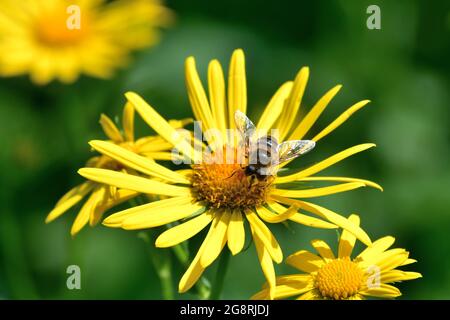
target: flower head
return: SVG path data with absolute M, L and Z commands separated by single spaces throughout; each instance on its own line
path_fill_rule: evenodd
M 258 179 L 248 173 L 241 163 L 231 161 L 208 161 L 210 157 L 221 160 L 240 152 L 241 144 L 236 144 L 226 129 L 235 129 L 234 117 L 237 110 L 245 114 L 247 107 L 247 97 L 244 54 L 242 50 L 236 50 L 231 57 L 227 96 L 224 75 L 220 64 L 216 59 L 210 62 L 208 72 L 209 98 L 203 88 L 192 57 L 186 59 L 186 84 L 194 116 L 201 124 L 207 146 L 197 139 L 193 146 L 160 115 L 137 94 L 130 92 L 126 94 L 128 100 L 142 117 L 158 134 L 169 142 L 186 158 L 192 160 L 190 168 L 183 167 L 164 178 L 145 178 L 103 169 L 85 168 L 79 170 L 80 174 L 90 180 L 137 192 L 160 195 L 163 199 L 122 211 L 107 217 L 103 223 L 107 226 L 128 229 L 142 229 L 162 226 L 169 223 L 179 223 L 160 235 L 156 241 L 156 247 L 168 247 L 176 245 L 194 236 L 209 225 L 209 231 L 191 264 L 179 283 L 179 291 L 184 292 L 193 286 L 206 268 L 214 262 L 226 245 L 234 256 L 244 248 L 245 234 L 244 220 L 248 221 L 263 272 L 273 289 L 275 285 L 275 273 L 272 261 L 279 263 L 284 259 L 281 248 L 266 224 L 280 223 L 287 220 L 313 227 L 326 229 L 343 228 L 368 245 L 372 242 L 361 228 L 346 218 L 325 208 L 305 200 L 369 186 L 381 189 L 376 183 L 358 178 L 313 176 L 317 173 L 354 154 L 372 148 L 373 144 L 358 145 L 340 152 L 308 168 L 283 176 L 272 175 L 266 179 Z M 295 120 L 299 111 L 309 74 L 309 69 L 305 67 L 300 70 L 295 80 L 284 83 L 271 99 L 256 126 L 261 131 L 265 132 L 274 128 L 279 129 L 279 141 L 303 139 L 341 86 L 336 86 L 324 95 L 297 125 Z M 101 150 L 94 145 L 97 150 L 124 164 L 133 165 L 139 172 L 141 158 L 111 144 L 104 144 Z M 317 142 L 341 125 L 353 113 L 369 102 L 365 100 L 355 104 L 311 139 Z M 315 188 L 304 188 L 303 182 L 326 181 L 339 184 Z M 202 146 L 199 151 L 196 145 Z
M 9 0 L 0 0 L 2 10 L 0 14 L 0 76 L 14 76 L 29 73 L 33 82 L 44 85 L 54 79 L 67 83 L 74 82 L 82 73 L 95 77 L 110 78 L 115 68 L 126 65 L 130 51 L 152 45 L 157 41 L 158 35 L 157 27 L 166 25 L 171 19 L 171 13 L 156 0 L 117 0 L 106 3 L 98 0 L 42 0 L 38 1 L 30 0 L 17 1 Z
M 73 236 L 77 233 L 89 222 L 91 226 L 96 225 L 101 219 L 104 213 L 109 209 L 119 204 L 136 197 L 140 193 L 132 190 L 117 189 L 116 187 L 90 181 L 86 181 L 67 192 L 57 203 L 54 208 L 48 215 L 46 219 L 46 223 L 53 221 L 86 197 L 88 197 L 78 214 L 72 226 L 71 233 Z M 135 139 L 134 127 L 134 107 L 128 102 L 124 108 L 122 121 L 123 131 L 121 132 L 110 118 L 103 114 L 100 116 L 100 123 L 106 136 L 110 139 L 106 141 L 95 140 L 90 143 L 98 149 L 102 151 L 102 145 L 110 143 L 127 151 L 131 155 L 136 154 L 142 156 L 142 160 L 146 164 L 147 168 L 140 171 L 152 172 L 166 168 L 155 163 L 152 159 L 165 160 L 169 160 L 173 158 L 169 151 L 172 146 L 159 136 L 147 136 L 139 139 Z M 104 154 L 90 158 L 87 162 L 87 167 L 98 168 L 103 168 L 120 172 L 124 172 L 134 175 L 138 173 L 131 167 L 126 167 L 122 163 L 110 158 L 105 151 Z M 182 120 L 174 120 L 168 121 L 173 128 L 179 128 L 185 125 L 191 121 L 189 118 Z
M 396 240 L 390 236 L 383 237 L 373 242 L 372 246 L 366 248 L 353 259 L 352 253 L 356 240 L 355 236 L 344 229 L 340 237 L 338 253 L 336 257 L 329 245 L 321 240 L 313 240 L 311 243 L 319 255 L 304 250 L 298 251 L 286 259 L 286 263 L 303 272 L 302 274 L 287 275 L 277 277 L 274 298 L 279 299 L 294 297 L 305 300 L 320 300 L 324 299 L 341 300 L 345 299 L 360 300 L 369 297 L 392 298 L 399 297 L 401 293 L 398 288 L 394 287 L 391 283 L 421 278 L 421 274 L 416 272 L 403 271 L 396 268 L 417 262 L 409 257 L 409 252 L 403 249 L 389 249 Z M 251 298 L 255 299 L 265 299 L 270 297 L 268 286 Z M 349 219 L 357 225 L 360 221 L 358 215 L 351 215 Z

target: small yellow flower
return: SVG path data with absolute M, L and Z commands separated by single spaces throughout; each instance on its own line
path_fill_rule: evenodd
M 158 39 L 158 27 L 167 25 L 171 19 L 171 13 L 156 0 L 119 0 L 108 2 L 96 0 L 0 0 L 1 9 L 0 16 L 0 76 L 15 76 L 29 73 L 33 82 L 44 85 L 54 79 L 67 83 L 74 82 L 82 73 L 93 77 L 110 78 L 115 68 L 127 65 L 130 51 L 153 45 Z
M 161 234 L 156 241 L 156 247 L 168 247 L 176 245 L 194 236 L 210 224 L 209 232 L 179 284 L 179 291 L 184 292 L 190 289 L 208 266 L 212 264 L 226 245 L 234 256 L 244 248 L 245 236 L 244 220 L 248 220 L 263 272 L 271 286 L 275 287 L 275 273 L 272 261 L 279 263 L 283 260 L 282 250 L 266 224 L 280 223 L 287 220 L 313 227 L 331 229 L 340 227 L 348 230 L 367 245 L 371 244 L 369 237 L 361 228 L 342 216 L 304 199 L 323 196 L 369 186 L 381 189 L 376 183 L 362 179 L 342 177 L 316 177 L 315 174 L 352 155 L 373 147 L 370 143 L 355 146 L 338 153 L 310 167 L 285 176 L 275 176 L 265 180 L 252 179 L 246 175 L 240 163 L 220 163 L 207 161 L 209 156 L 197 150 L 159 114 L 137 94 L 129 92 L 125 96 L 149 126 L 185 156 L 195 161 L 203 156 L 203 161 L 188 168 L 182 167 L 177 171 L 163 172 L 166 176 L 163 180 L 133 176 L 115 171 L 93 168 L 85 168 L 78 170 L 81 175 L 90 180 L 129 190 L 168 197 L 164 199 L 128 209 L 110 216 L 103 221 L 106 226 L 127 229 L 143 229 L 156 227 L 179 221 L 177 225 Z M 244 53 L 237 49 L 232 56 L 229 70 L 228 93 L 226 97 L 225 81 L 220 63 L 216 60 L 211 61 L 208 71 L 209 100 L 202 85 L 192 57 L 186 59 L 186 80 L 189 97 L 195 118 L 201 122 L 203 130 L 218 129 L 208 142 L 215 154 L 223 155 L 221 150 L 232 145 L 232 153 L 240 152 L 227 133 L 227 128 L 235 128 L 234 117 L 236 110 L 246 113 L 247 99 Z M 280 129 L 279 141 L 302 139 L 341 87 L 335 86 L 319 100 L 299 123 L 295 123 L 309 74 L 309 68 L 302 68 L 295 79 L 282 85 L 270 101 L 257 124 L 259 130 Z M 142 171 L 142 158 L 112 144 L 105 144 L 100 148 L 94 148 L 129 167 Z M 355 112 L 368 103 L 365 99 L 352 106 L 329 125 L 311 139 L 317 142 L 341 125 Z M 298 184 L 313 181 L 343 182 L 332 186 L 299 189 Z M 304 213 L 317 215 L 313 217 Z
M 46 219 L 46 223 L 53 221 L 82 200 L 89 195 L 89 196 L 79 212 L 73 224 L 71 231 L 72 236 L 79 232 L 88 222 L 93 226 L 97 224 L 107 210 L 119 204 L 136 197 L 140 193 L 135 191 L 120 189 L 108 185 L 87 181 L 73 188 L 58 201 L 54 208 L 48 215 Z M 119 130 L 111 119 L 105 115 L 101 115 L 100 119 L 100 123 L 106 136 L 108 137 L 109 141 L 92 141 L 91 145 L 101 151 L 104 144 L 112 143 L 115 146 L 120 147 L 132 154 L 136 153 L 142 156 L 142 163 L 146 164 L 146 169 L 140 171 L 157 177 L 157 171 L 165 172 L 166 168 L 155 163 L 152 159 L 163 160 L 172 160 L 172 154 L 167 151 L 173 148 L 171 144 L 167 142 L 159 136 L 148 136 L 135 140 L 134 133 L 134 108 L 129 102 L 124 107 L 122 123 L 123 127 L 123 133 Z M 122 164 L 110 158 L 105 151 L 103 155 L 93 157 L 87 161 L 87 166 L 95 168 L 103 168 L 131 174 L 139 174 L 134 170 L 123 166 Z M 171 126 L 176 129 L 181 127 L 192 121 L 190 119 L 174 120 L 169 121 Z
M 337 258 L 327 243 L 321 240 L 313 240 L 311 243 L 319 255 L 303 250 L 297 252 L 287 258 L 286 263 L 305 273 L 277 277 L 274 298 L 279 299 L 294 297 L 301 300 L 321 300 L 326 299 L 341 300 L 345 299 L 360 300 L 369 297 L 394 298 L 401 295 L 400 290 L 389 283 L 416 279 L 422 277 L 420 273 L 399 270 L 398 267 L 411 264 L 417 261 L 409 258 L 409 253 L 403 249 L 389 249 L 396 239 L 388 235 L 373 242 L 372 246 L 368 247 L 352 260 L 352 253 L 356 240 L 355 236 L 344 229 L 339 241 Z M 270 298 L 268 286 L 251 298 L 253 299 L 265 299 Z M 357 215 L 351 215 L 349 220 L 358 225 L 360 220 Z

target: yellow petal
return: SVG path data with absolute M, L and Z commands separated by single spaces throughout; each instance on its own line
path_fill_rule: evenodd
M 271 129 L 279 117 L 283 109 L 286 100 L 290 93 L 294 82 L 290 81 L 285 83 L 279 88 L 271 99 L 260 118 L 257 125 L 257 129 L 266 132 Z
M 181 175 L 163 166 L 158 164 L 154 161 L 144 157 L 110 142 L 98 140 L 88 142 L 92 147 L 99 152 L 119 162 L 128 167 L 151 176 L 156 177 L 175 183 L 181 183 L 188 184 L 191 182 Z
M 225 92 L 225 83 L 224 76 L 222 68 L 220 64 L 217 60 L 212 60 L 209 65 L 208 70 L 208 77 L 209 91 L 210 103 L 212 111 L 212 116 L 216 123 L 224 138 L 226 137 L 227 122 L 227 118 L 225 102 L 226 101 Z
M 381 273 L 380 282 L 385 283 L 389 283 L 398 282 L 417 279 L 422 277 L 421 273 L 415 272 L 411 272 L 399 270 L 391 270 L 389 271 Z
M 332 186 L 318 188 L 297 190 L 281 189 L 272 189 L 271 194 L 285 197 L 298 198 L 310 198 L 324 196 L 347 191 L 366 186 L 365 184 L 357 182 L 353 182 L 349 183 L 344 183 Z
M 160 115 L 148 104 L 139 96 L 132 92 L 127 92 L 125 95 L 128 100 L 134 107 L 148 125 L 154 129 L 159 135 L 174 145 L 183 154 L 193 160 L 194 155 L 194 151 L 191 145 L 186 141 L 185 137 L 181 134 L 175 129 Z
M 356 241 L 356 237 L 353 234 L 346 230 L 343 230 L 339 241 L 338 256 L 339 258 L 350 257 L 354 246 Z M 353 214 L 347 219 L 351 222 L 357 226 L 361 225 L 360 224 L 360 220 L 359 216 Z
M 124 136 L 126 141 L 134 141 L 134 115 L 135 111 L 133 106 L 131 103 L 127 102 L 125 105 L 123 112 L 123 116 L 122 120 L 123 124 Z
M 169 142 L 163 138 L 158 136 L 157 137 L 153 136 L 149 136 L 147 137 L 139 138 L 134 144 L 137 151 L 140 154 L 157 151 L 169 151 L 171 152 L 173 148 L 173 145 Z
M 50 212 L 46 218 L 45 222 L 48 223 L 54 220 L 60 216 L 65 212 L 75 205 L 80 201 L 94 188 L 94 184 L 90 182 L 86 182 L 82 184 L 75 187 L 65 194 L 57 203 L 54 209 Z
M 114 123 L 110 118 L 103 114 L 102 113 L 100 119 L 99 123 L 100 123 L 102 127 L 104 132 L 108 138 L 117 143 L 123 142 L 123 138 L 119 130 Z
M 356 225 L 351 221 L 340 215 L 318 205 L 302 201 L 298 201 L 300 202 L 300 206 L 306 210 L 316 214 L 324 218 L 343 229 L 348 231 L 355 235 L 358 240 L 369 246 L 372 244 L 371 240 L 365 231 L 357 225 Z
M 357 258 L 367 261 L 371 261 L 377 257 L 380 254 L 392 246 L 395 241 L 395 238 L 391 236 L 388 236 L 381 238 L 373 242 L 372 246 L 369 247 L 364 250 L 359 254 Z
M 182 206 L 193 202 L 195 200 L 190 197 L 176 197 L 152 202 L 142 205 L 133 207 L 113 214 L 106 218 L 103 222 L 104 225 L 110 227 L 120 227 L 123 221 L 128 218 L 138 215 L 144 210 L 156 209 L 158 210 L 167 207 L 171 207 Z M 126 191 L 122 189 L 118 192 Z
M 334 224 L 306 215 L 298 213 L 290 218 L 291 221 L 308 226 L 316 228 L 327 229 L 334 229 L 338 228 L 338 226 Z
M 91 212 L 89 219 L 89 223 L 91 227 L 92 227 L 98 224 L 98 223 L 101 219 L 105 211 L 103 205 L 107 200 L 108 198 L 107 189 L 109 188 L 106 186 L 101 186 L 103 187 L 99 187 L 97 192 L 96 198 L 97 196 L 97 201 L 94 208 Z
M 310 176 L 325 169 L 342 160 L 352 155 L 366 150 L 375 146 L 375 144 L 370 143 L 366 143 L 351 147 L 332 156 L 308 168 L 287 176 L 279 177 L 275 178 L 277 183 L 285 183 L 295 181 L 305 177 Z
M 324 265 L 325 265 L 325 261 L 320 257 L 310 252 L 305 250 L 301 250 L 287 257 L 285 261 L 287 264 L 292 266 L 304 272 L 310 273 L 316 271 Z
M 408 259 L 409 255 L 409 252 L 405 251 L 404 249 L 398 248 L 396 249 L 392 249 L 385 252 L 381 254 L 380 255 L 373 263 L 373 264 L 377 266 L 383 271 L 388 271 L 396 268 L 402 265 L 404 261 Z
M 335 259 L 333 252 L 329 246 L 325 241 L 316 239 L 317 240 L 312 240 L 311 243 L 312 245 L 324 260 L 328 262 Z
M 289 218 L 289 220 L 308 226 L 317 228 L 332 229 L 338 228 L 337 226 L 333 224 L 320 219 L 308 216 L 303 214 L 298 213 Z M 274 202 L 269 202 L 269 206 L 277 212 L 280 213 L 285 211 L 286 209 L 287 208 L 283 206 L 278 203 Z
M 313 289 L 313 281 L 309 275 L 295 275 L 295 277 L 304 277 L 305 280 L 301 281 L 295 280 L 297 281 L 286 281 L 282 284 L 279 284 L 279 277 L 277 277 L 277 285 L 274 291 L 275 293 L 273 299 L 285 299 L 294 296 L 302 294 Z M 250 299 L 256 300 L 260 300 L 268 297 L 269 293 L 269 287 L 256 294 Z
M 359 293 L 365 296 L 371 296 L 383 298 L 394 298 L 400 296 L 401 294 L 400 290 L 393 286 L 383 283 L 382 282 L 379 286 L 362 291 Z
M 369 100 L 364 100 L 355 104 L 349 108 L 343 113 L 339 116 L 323 130 L 316 135 L 312 140 L 316 142 L 318 141 L 327 135 L 332 132 L 342 124 L 354 113 L 366 105 L 371 101 Z
M 285 299 L 294 296 L 302 294 L 309 291 L 314 288 L 312 282 L 293 282 L 295 283 L 290 283 L 287 285 L 277 285 L 275 289 L 275 294 L 274 299 Z
M 250 225 L 255 246 L 260 264 L 264 275 L 267 281 L 269 289 L 269 299 L 274 299 L 276 283 L 276 276 L 271 256 L 262 240 L 259 236 L 255 231 L 253 225 Z
M 182 277 L 179 283 L 179 293 L 183 293 L 189 290 L 196 282 L 200 277 L 205 270 L 200 263 L 200 259 L 211 238 L 213 235 L 215 228 L 216 223 L 217 224 L 218 220 L 214 220 L 202 244 L 198 250 L 196 255 L 188 268 Z
M 176 153 L 166 152 L 148 152 L 144 153 L 140 153 L 141 155 L 151 159 L 153 160 L 168 161 L 174 161 L 172 160 L 179 161 L 181 164 L 184 159 L 185 158 L 181 155 Z
M 289 275 L 277 276 L 276 281 L 277 286 L 284 285 L 286 285 L 298 283 L 313 282 L 313 279 L 310 274 L 291 274 L 293 275 Z M 267 288 L 268 286 L 266 282 L 263 286 L 263 288 Z
M 227 231 L 230 215 L 225 213 L 220 215 L 216 214 L 215 220 L 217 220 L 217 223 L 213 224 L 214 231 L 212 231 L 213 233 L 207 244 L 206 244 L 201 256 L 200 261 L 201 267 L 205 268 L 212 264 L 219 255 L 226 243 L 227 239 Z
M 228 100 L 229 120 L 228 127 L 234 130 L 235 126 L 234 120 L 235 118 L 235 112 L 238 110 L 245 114 L 247 107 L 247 92 L 246 83 L 245 60 L 244 52 L 240 49 L 238 49 L 233 52 L 231 59 L 229 68 L 228 89 Z
M 193 123 L 194 120 L 191 118 L 187 118 L 179 120 L 177 119 L 172 119 L 167 122 L 175 129 L 183 128 L 184 127 L 189 124 Z
M 228 238 L 228 247 L 233 255 L 238 254 L 243 249 L 245 241 L 245 234 L 244 223 L 243 219 L 242 214 L 239 209 L 235 209 L 232 213 L 228 228 L 227 234 Z M 231 212 L 227 213 L 230 214 Z
M 80 210 L 72 226 L 71 231 L 71 235 L 74 236 L 88 223 L 90 216 L 98 203 L 103 199 L 99 197 L 103 195 L 101 186 L 100 188 L 95 189 Z
M 122 189 L 118 189 L 113 197 L 105 197 L 104 201 L 96 206 L 94 216 L 90 222 L 91 226 L 97 224 L 102 217 L 105 212 L 113 207 L 118 205 L 131 199 L 139 195 L 138 192 Z M 120 225 L 116 226 L 120 228 Z M 105 191 L 106 193 L 106 188 Z
M 369 246 L 372 244 L 371 240 L 365 231 L 344 217 L 325 208 L 318 205 L 303 201 L 290 199 L 276 196 L 277 200 L 283 203 L 290 204 L 297 202 L 300 208 L 317 215 L 346 230 L 352 233 L 356 236 L 358 240 Z
M 173 196 L 189 196 L 190 192 L 189 188 L 170 185 L 145 178 L 110 170 L 95 168 L 82 168 L 77 173 L 90 180 L 114 186 L 125 189 L 132 190 L 143 193 Z
M 134 191 L 123 189 L 118 189 L 115 194 L 114 198 L 108 198 L 106 202 L 101 204 L 102 207 L 105 207 L 105 211 L 119 204 L 129 200 L 139 195 L 139 193 Z
M 308 132 L 328 105 L 329 103 L 342 87 L 341 85 L 337 85 L 329 91 L 321 98 L 317 102 L 303 119 L 294 131 L 289 137 L 288 140 L 301 140 Z
M 186 83 L 188 94 L 189 99 L 191 104 L 194 115 L 196 119 L 202 122 L 202 131 L 206 131 L 212 128 L 218 128 L 213 118 L 207 97 L 200 79 L 198 73 L 196 69 L 195 60 L 192 56 L 186 59 L 185 66 Z
M 286 104 L 281 114 L 278 122 L 277 127 L 280 131 L 280 140 L 284 140 L 284 138 L 288 135 L 295 120 L 298 112 L 300 108 L 304 92 L 308 81 L 309 75 L 309 67 L 302 67 L 298 73 L 294 81 L 293 87 L 289 96 L 286 101 Z
M 204 205 L 197 203 L 180 206 L 166 207 L 161 208 L 161 207 L 146 209 L 145 208 L 131 217 L 124 219 L 121 225 L 123 229 L 129 230 L 133 230 L 150 228 L 159 226 L 186 218 L 190 216 L 200 212 L 204 209 Z
M 259 216 L 260 217 L 265 221 L 269 223 L 279 223 L 289 219 L 297 213 L 298 208 L 295 204 L 288 208 L 287 208 L 282 212 L 278 214 L 274 214 L 273 212 L 262 206 L 256 207 L 256 210 Z
M 414 263 L 418 262 L 416 261 L 418 260 L 408 258 L 408 259 L 404 261 L 401 265 L 402 266 L 408 265 Z
M 262 242 L 271 256 L 275 262 L 279 263 L 282 261 L 283 257 L 282 251 L 277 241 L 273 235 L 267 227 L 258 217 L 253 211 L 247 209 L 245 212 L 247 219 L 252 227 L 254 232 Z
M 197 281 L 201 276 L 205 269 L 201 266 L 199 261 L 200 257 L 200 251 L 199 249 L 196 256 L 180 280 L 178 288 L 179 292 L 179 293 L 183 293 L 189 290 Z M 206 240 L 205 238 L 204 242 L 204 244 Z
M 161 248 L 170 247 L 178 244 L 194 236 L 202 230 L 213 220 L 213 215 L 210 211 L 205 213 L 201 214 L 196 217 L 189 220 L 188 221 L 171 228 L 163 233 L 156 239 L 155 246 Z
M 200 248 L 197 254 L 184 274 L 180 280 L 178 288 L 179 293 L 183 293 L 189 290 L 197 281 L 201 276 L 205 269 L 201 266 L 199 261 L 201 252 Z M 203 243 L 206 243 L 204 242 L 208 239 L 205 239 Z
M 381 190 L 379 191 L 383 191 L 383 188 L 378 184 L 374 182 L 368 180 L 356 178 L 344 177 L 336 177 L 325 176 L 321 177 L 308 177 L 302 178 L 297 181 L 329 181 L 350 182 L 358 182 L 363 183 L 367 186 L 369 186 Z

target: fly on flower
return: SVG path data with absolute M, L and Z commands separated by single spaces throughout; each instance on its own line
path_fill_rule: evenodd
M 291 140 L 283 142 L 280 145 L 277 138 L 271 134 L 263 135 L 262 137 L 255 139 L 256 131 L 256 127 L 250 119 L 238 109 L 235 113 L 235 120 L 236 126 L 241 135 L 241 139 L 244 149 L 244 153 L 248 163 L 244 168 L 244 171 L 247 176 L 255 177 L 259 180 L 265 180 L 276 174 L 276 168 L 280 165 L 312 150 L 315 146 L 315 142 L 311 140 Z
M 211 142 L 208 138 L 200 153 L 151 106 L 142 97 L 130 91 L 126 95 L 127 99 L 150 127 L 182 154 L 192 160 L 193 165 L 172 170 L 165 168 L 164 173 L 146 170 L 149 163 L 140 156 L 112 143 L 92 144 L 93 148 L 122 164 L 149 176 L 139 176 L 102 168 L 83 168 L 79 170 L 80 175 L 95 182 L 160 197 L 158 200 L 130 208 L 110 215 L 103 222 L 105 226 L 129 230 L 146 229 L 169 225 L 171 226 L 156 238 L 155 246 L 161 248 L 176 246 L 200 233 L 205 227 L 209 229 L 204 240 L 179 283 L 179 292 L 186 292 L 199 280 L 205 270 L 228 248 L 234 256 L 244 249 L 247 232 L 251 234 L 262 270 L 269 284 L 269 298 L 275 296 L 276 278 L 273 262 L 280 263 L 283 259 L 283 251 L 268 226 L 275 224 L 290 221 L 311 227 L 327 229 L 343 228 L 370 247 L 371 241 L 366 232 L 347 218 L 306 200 L 369 186 L 382 190 L 381 186 L 371 181 L 353 177 L 316 176 L 316 174 L 350 156 L 376 146 L 370 143 L 357 145 L 335 154 L 307 168 L 288 175 L 276 175 L 267 180 L 248 179 L 241 162 L 209 161 L 208 157 L 228 156 L 227 152 L 238 153 L 240 148 L 227 136 L 227 131 L 236 129 L 235 115 L 237 110 L 246 115 L 247 105 L 247 93 L 244 52 L 239 49 L 234 52 L 231 59 L 227 86 L 221 64 L 216 60 L 211 61 L 208 70 L 209 98 L 206 93 L 196 69 L 194 57 L 186 59 L 186 81 L 188 94 L 195 119 L 202 122 L 202 132 L 217 129 Z M 259 132 L 267 133 L 274 129 L 280 130 L 277 154 L 283 155 L 282 167 L 294 156 L 301 154 L 312 148 L 312 142 L 298 142 L 305 138 L 316 143 L 339 127 L 354 113 L 366 105 L 370 101 L 364 100 L 353 105 L 317 134 L 308 138 L 311 128 L 341 87 L 337 85 L 326 93 L 306 114 L 300 121 L 295 123 L 309 76 L 309 69 L 305 67 L 300 69 L 294 80 L 285 82 L 272 97 L 256 125 Z M 324 187 L 304 187 L 303 182 L 322 181 L 334 183 Z M 200 154 L 210 146 L 213 153 Z M 292 148 L 292 142 L 282 143 L 294 140 L 296 147 Z M 194 160 L 202 158 L 200 163 Z

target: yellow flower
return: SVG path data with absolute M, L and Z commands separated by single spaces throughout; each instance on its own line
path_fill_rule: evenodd
M 114 187 L 93 182 L 87 181 L 75 187 L 65 194 L 57 203 L 54 208 L 48 215 L 46 219 L 46 223 L 53 221 L 82 200 L 89 195 L 89 196 L 79 212 L 73 224 L 71 231 L 72 236 L 79 232 L 88 222 L 93 226 L 97 224 L 107 210 L 138 195 L 139 192 L 129 190 L 119 189 Z M 124 106 L 123 117 L 123 133 L 119 130 L 110 118 L 102 114 L 100 118 L 100 123 L 106 136 L 111 141 L 92 141 L 91 145 L 101 151 L 104 144 L 111 144 L 142 156 L 142 162 L 146 168 L 139 171 L 155 176 L 167 169 L 157 164 L 151 159 L 166 160 L 172 159 L 172 154 L 166 151 L 172 148 L 171 144 L 160 137 L 156 136 L 148 136 L 135 140 L 134 133 L 134 108 L 129 102 Z M 90 158 L 86 166 L 97 168 L 103 168 L 131 174 L 138 174 L 135 170 L 125 167 L 120 163 L 112 159 L 107 154 Z M 174 120 L 168 121 L 173 128 L 179 128 L 191 122 L 191 118 L 178 121 Z
M 416 279 L 422 277 L 420 273 L 399 270 L 395 268 L 413 263 L 417 261 L 409 258 L 409 252 L 399 248 L 389 249 L 395 241 L 393 237 L 387 236 L 374 241 L 372 245 L 361 252 L 356 258 L 352 259 L 352 253 L 356 240 L 354 235 L 344 230 L 340 237 L 337 258 L 327 243 L 321 240 L 313 240 L 311 243 L 319 255 L 303 250 L 297 252 L 287 258 L 286 263 L 305 273 L 277 277 L 274 298 L 279 299 L 294 297 L 303 300 L 318 300 L 327 299 L 340 300 L 344 299 L 359 300 L 369 297 L 394 298 L 401 295 L 400 290 L 389 284 L 397 282 Z M 264 299 L 269 298 L 269 289 L 265 288 L 251 298 L 253 299 Z M 360 220 L 357 215 L 351 215 L 349 220 L 358 225 Z
M 85 168 L 78 170 L 82 176 L 93 181 L 139 192 L 164 196 L 170 198 L 131 208 L 109 216 L 103 223 L 110 227 L 119 227 L 130 230 L 151 228 L 179 221 L 180 223 L 160 235 L 156 241 L 156 247 L 168 247 L 176 245 L 192 237 L 210 225 L 207 235 L 191 264 L 179 283 L 179 291 L 184 292 L 190 289 L 207 267 L 213 263 L 226 245 L 234 256 L 244 248 L 245 236 L 244 220 L 248 221 L 263 272 L 271 286 L 275 287 L 275 273 L 272 261 L 279 263 L 283 260 L 282 250 L 266 224 L 279 223 L 287 220 L 313 227 L 331 229 L 340 227 L 348 230 L 367 245 L 372 243 L 364 231 L 345 217 L 303 199 L 318 197 L 368 186 L 382 189 L 376 184 L 366 180 L 342 177 L 317 177 L 313 175 L 349 156 L 375 146 L 371 144 L 362 144 L 342 151 L 308 168 L 289 175 L 277 177 L 261 181 L 245 175 L 240 163 L 211 163 L 206 160 L 187 169 L 174 171 L 162 181 L 133 176 L 105 169 Z M 247 104 L 244 54 L 242 50 L 236 50 L 231 59 L 228 86 L 228 101 L 226 102 L 225 80 L 221 66 L 217 60 L 210 61 L 208 73 L 209 100 L 202 85 L 192 57 L 186 59 L 186 79 L 188 94 L 195 118 L 200 120 L 204 130 L 216 129 L 220 132 L 210 137 L 209 145 L 220 155 L 225 145 L 233 145 L 226 133 L 226 129 L 235 127 L 233 119 L 237 109 L 245 113 Z M 280 141 L 287 139 L 302 139 L 306 134 L 341 86 L 334 87 L 321 98 L 298 124 L 295 123 L 309 74 L 308 68 L 302 68 L 295 79 L 282 85 L 269 102 L 257 125 L 258 129 L 265 130 L 280 128 Z M 195 163 L 202 155 L 160 115 L 137 94 L 130 92 L 125 96 L 146 122 L 159 134 Z M 101 150 L 93 147 L 120 162 L 139 171 L 142 167 L 140 157 L 112 144 L 104 144 Z M 352 106 L 312 139 L 317 142 L 338 127 L 353 113 L 368 103 L 367 99 Z M 312 181 L 343 182 L 332 186 L 308 189 L 292 190 L 292 182 L 307 182 Z M 230 152 L 238 152 L 238 146 Z M 318 217 L 313 217 L 304 213 L 310 213 Z
M 123 66 L 128 62 L 130 51 L 153 45 L 158 39 L 157 27 L 167 25 L 171 19 L 171 12 L 161 5 L 159 0 L 119 0 L 106 3 L 102 0 L 0 0 L 1 9 L 0 16 L 0 76 L 14 76 L 29 73 L 33 82 L 44 85 L 54 79 L 67 83 L 74 82 L 81 73 L 100 78 L 110 78 L 115 68 Z

